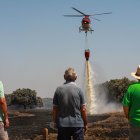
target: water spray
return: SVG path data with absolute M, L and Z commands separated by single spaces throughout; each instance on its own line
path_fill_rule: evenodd
M 86 34 L 85 39 L 85 47 L 86 45 L 85 53 L 84 53 L 86 61 L 85 64 L 85 79 L 84 83 L 85 89 L 84 87 L 86 99 L 87 104 L 87 108 L 88 114 L 95 114 L 97 113 L 96 108 L 96 98 L 94 89 L 93 85 L 94 81 L 92 80 L 94 80 L 94 76 L 91 64 L 89 59 L 90 57 L 90 50 L 88 46 L 88 38 Z
M 95 92 L 93 86 L 93 79 L 94 75 L 93 74 L 92 67 L 89 60 L 90 54 L 89 48 L 88 50 L 85 50 L 85 56 L 86 60 L 85 65 L 85 91 L 87 104 L 87 108 L 88 114 L 96 114 L 96 99 Z

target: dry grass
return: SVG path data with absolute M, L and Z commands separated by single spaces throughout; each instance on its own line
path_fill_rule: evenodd
M 48 128 L 49 132 L 48 140 L 56 140 L 57 135 L 55 131 L 54 130 L 50 128 L 50 122 L 52 122 L 52 113 L 51 111 L 43 110 L 27 110 L 29 111 L 16 112 L 14 115 L 14 112 L 11 112 L 10 123 L 11 125 L 9 129 L 8 129 L 10 140 L 43 140 L 43 132 L 44 128 Z M 85 140 L 128 140 L 128 122 L 126 118 L 124 117 L 123 113 L 117 112 L 113 113 L 104 114 L 89 116 L 89 128 L 85 136 Z M 20 114 L 21 112 L 21 116 Z

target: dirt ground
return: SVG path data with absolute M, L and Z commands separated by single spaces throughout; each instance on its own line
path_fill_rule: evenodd
M 8 130 L 10 140 L 43 140 L 44 128 L 47 128 L 49 132 L 49 137 L 48 135 L 47 140 L 56 140 L 57 134 L 51 127 L 52 117 L 52 112 L 49 110 L 28 110 L 24 111 L 10 111 L 9 115 L 10 117 L 10 126 Z M 115 112 L 113 113 L 109 113 L 96 115 L 92 115 L 88 116 L 89 124 L 89 128 L 85 136 L 85 140 L 128 140 L 128 122 L 123 113 L 121 112 Z

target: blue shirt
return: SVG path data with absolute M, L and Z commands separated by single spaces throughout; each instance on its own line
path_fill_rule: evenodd
M 0 98 L 4 98 L 5 96 L 4 95 L 4 91 L 3 84 L 0 80 Z M 4 115 L 0 107 L 0 121 L 3 121 L 4 117 Z
M 53 100 L 53 105 L 58 107 L 59 112 L 58 114 L 56 124 L 57 122 L 57 127 L 84 127 L 84 123 L 81 114 L 81 106 L 85 104 L 85 102 L 84 95 L 82 91 L 79 87 L 78 88 L 74 82 L 67 82 L 63 85 L 61 86 L 56 89 Z

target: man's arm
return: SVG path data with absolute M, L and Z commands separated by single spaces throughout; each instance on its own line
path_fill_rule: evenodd
M 4 96 L 3 98 L 0 98 L 0 106 L 2 110 L 2 111 L 4 114 L 4 123 L 6 128 L 9 127 L 8 113 L 6 100 Z
M 129 107 L 127 106 L 123 106 L 124 113 L 127 119 L 128 118 L 129 120 Z
M 53 106 L 53 119 L 54 127 L 56 127 L 56 121 L 58 114 L 58 107 L 57 106 Z
M 81 113 L 83 121 L 84 121 L 84 127 L 86 133 L 88 126 L 88 122 L 87 115 L 86 106 L 84 105 L 82 105 L 81 109 Z

